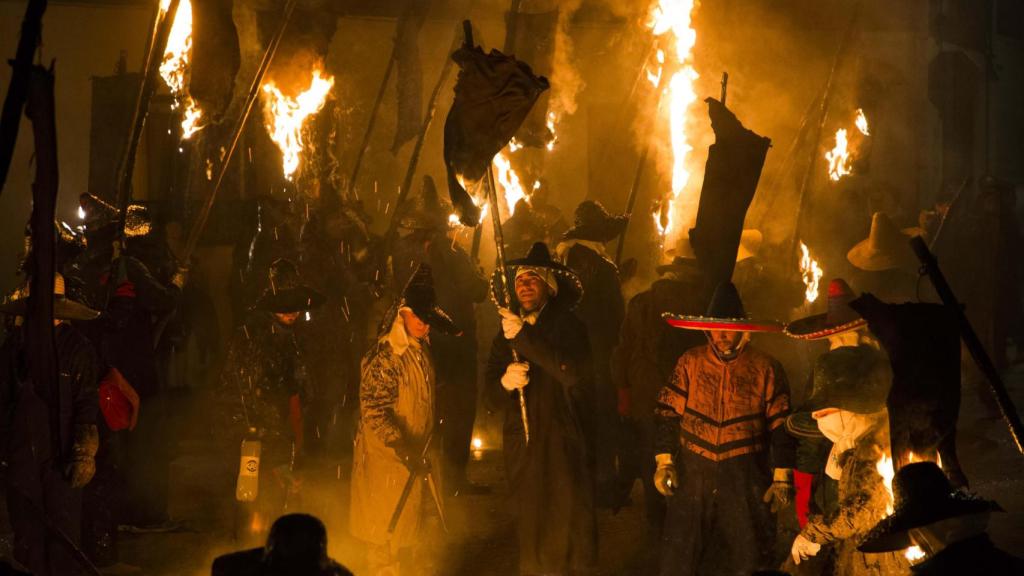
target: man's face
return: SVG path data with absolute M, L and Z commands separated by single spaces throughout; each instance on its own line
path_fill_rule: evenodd
M 275 313 L 275 316 L 278 322 L 286 326 L 290 326 L 294 324 L 297 320 L 301 312 L 295 312 L 283 312 Z
M 531 312 L 540 308 L 547 302 L 549 293 L 549 288 L 545 282 L 536 274 L 532 272 L 526 272 L 516 277 L 515 282 L 515 291 L 517 299 L 525 312 Z
M 719 354 L 724 357 L 732 357 L 738 352 L 738 348 L 744 333 L 736 331 L 721 331 L 713 330 L 709 332 L 709 340 Z
M 400 312 L 402 318 L 407 332 L 411 337 L 418 339 L 424 339 L 429 333 L 430 329 L 430 325 L 423 321 L 414 313 L 408 309 L 402 309 Z

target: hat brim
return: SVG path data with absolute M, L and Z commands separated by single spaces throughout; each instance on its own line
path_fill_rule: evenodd
M 80 320 L 82 321 L 93 320 L 99 317 L 101 313 L 85 305 L 65 297 L 54 296 L 54 318 L 62 320 Z M 27 312 L 27 299 L 17 299 L 4 304 L 0 306 L 0 312 L 8 315 L 17 316 L 25 316 Z
M 278 313 L 288 313 L 309 311 L 322 305 L 324 301 L 324 296 L 316 290 L 305 286 L 293 288 L 282 289 L 272 292 L 268 289 L 252 308 Z
M 578 276 L 570 269 L 559 263 L 552 261 L 538 262 L 527 259 L 511 260 L 507 265 L 509 276 L 509 297 L 515 301 L 514 280 L 517 269 L 524 266 L 538 268 L 544 268 L 551 271 L 555 276 L 558 287 L 558 294 L 552 299 L 564 303 L 570 309 L 574 308 L 582 298 L 583 288 Z M 501 302 L 500 277 L 500 270 L 496 269 L 492 275 L 490 283 L 490 292 L 492 300 L 497 307 L 504 307 L 505 303 Z
M 904 254 L 872 249 L 869 237 L 861 241 L 848 251 L 847 256 L 848 261 L 859 269 L 871 272 L 878 272 L 898 268 L 913 266 L 914 261 L 908 246 Z M 921 234 L 921 228 L 905 228 L 899 231 L 908 239 Z
M 435 305 L 426 309 L 418 309 L 410 306 L 416 316 L 429 325 L 433 331 L 448 335 L 457 335 L 462 332 L 446 312 L 438 306 Z
M 669 325 L 675 328 L 691 330 L 714 331 L 757 332 L 782 332 L 784 327 L 781 322 L 766 320 L 760 320 L 745 318 L 718 318 L 702 316 L 680 315 L 666 312 L 661 316 Z
M 820 439 L 824 437 L 817 425 L 817 423 L 812 416 L 812 412 L 801 408 L 801 411 L 795 412 L 788 416 L 785 421 L 785 426 L 788 433 L 795 437 Z
M 926 512 L 920 508 L 913 510 L 900 510 L 878 522 L 858 548 L 859 551 L 867 553 L 878 553 L 902 550 L 912 545 L 909 535 L 911 529 L 923 527 L 946 519 L 988 512 L 1001 512 L 1005 510 L 995 502 L 966 496 L 957 491 L 940 504 L 928 507 Z
M 867 319 L 859 318 L 849 322 L 838 324 L 829 324 L 827 314 L 818 314 L 790 322 L 785 328 L 785 333 L 790 337 L 803 340 L 819 340 L 838 334 L 858 329 L 867 325 Z
M 588 224 L 574 226 L 564 233 L 563 239 L 568 240 L 573 239 L 602 242 L 608 242 L 614 239 L 623 233 L 629 221 L 629 216 L 625 215 L 612 216 L 600 223 Z

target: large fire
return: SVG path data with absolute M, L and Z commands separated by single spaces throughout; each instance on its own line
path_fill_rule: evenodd
M 800 245 L 801 252 L 800 269 L 802 278 L 806 288 L 805 297 L 807 303 L 811 303 L 815 302 L 819 295 L 819 283 L 824 273 L 817 261 L 812 258 L 808 247 L 801 240 Z
M 520 179 L 518 175 L 512 167 L 510 159 L 506 156 L 504 152 L 500 152 L 494 156 L 494 165 L 497 170 L 497 184 L 501 187 L 508 209 L 510 215 L 514 214 L 515 206 L 519 200 L 527 196 Z
M 698 35 L 692 26 L 692 17 L 696 4 L 695 0 L 658 0 L 652 11 L 649 24 L 655 37 L 671 34 L 670 40 L 674 48 L 674 64 L 667 88 L 669 123 L 672 156 L 671 196 L 666 199 L 667 204 L 662 207 L 662 212 L 671 215 L 674 203 L 686 187 L 691 175 L 687 166 L 688 157 L 693 148 L 691 143 L 692 135 L 688 134 L 686 125 L 690 106 L 697 100 L 695 85 L 698 75 L 693 65 L 693 50 Z M 657 53 L 658 66 L 655 73 L 648 72 L 648 77 L 656 86 L 661 84 L 663 74 L 668 73 L 663 67 L 667 55 L 660 49 Z M 670 231 L 672 217 L 658 218 L 658 226 L 663 236 Z M 662 226 L 662 220 L 668 223 Z
M 307 119 L 321 110 L 325 104 L 327 96 L 334 85 L 334 76 L 324 76 L 320 69 L 313 69 L 309 87 L 294 97 L 285 95 L 273 81 L 267 81 L 262 88 L 266 96 L 264 109 L 266 127 L 271 138 L 281 150 L 283 158 L 283 174 L 289 181 L 300 166 L 300 155 L 305 144 L 302 133 L 304 124 Z
M 175 99 L 175 107 L 184 106 L 182 125 L 182 138 L 187 140 L 203 127 L 200 123 L 202 119 L 202 111 L 188 92 L 187 85 L 187 78 L 190 68 L 192 52 L 192 7 L 189 0 L 180 0 L 174 21 L 169 32 L 166 46 L 159 71 Z M 165 12 L 167 8 L 166 1 L 161 4 L 161 12 Z
M 876 463 L 876 470 L 883 479 L 883 483 L 888 493 L 888 502 L 886 508 L 886 517 L 890 515 L 894 512 L 894 498 L 892 485 L 895 474 L 893 462 L 892 458 L 888 455 L 883 455 L 880 460 Z M 904 556 L 908 561 L 915 562 L 921 559 L 926 555 L 920 547 L 913 545 L 904 550 Z M 915 457 L 911 454 L 910 458 L 912 462 Z

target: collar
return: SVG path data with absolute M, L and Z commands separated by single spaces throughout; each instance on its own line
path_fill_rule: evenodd
M 602 257 L 607 258 L 604 243 L 594 241 L 578 239 L 570 239 L 560 242 L 556 247 L 556 257 L 560 262 L 564 263 L 568 253 L 571 248 L 576 245 L 580 245 L 593 251 Z
M 419 349 L 422 344 L 421 340 L 411 337 L 406 330 L 402 316 L 400 312 L 404 309 L 412 310 L 407 307 L 403 307 L 396 312 L 395 317 L 390 329 L 381 339 L 389 343 L 396 355 L 401 356 L 410 348 Z
M 524 314 L 522 312 L 520 313 L 521 317 L 525 323 L 530 324 L 531 326 L 536 324 L 539 318 L 542 313 L 546 308 L 548 302 L 545 302 L 541 307 L 531 312 Z

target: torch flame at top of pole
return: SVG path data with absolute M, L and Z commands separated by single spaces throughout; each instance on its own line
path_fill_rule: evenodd
M 820 281 L 824 273 L 818 262 L 812 258 L 808 247 L 801 241 L 799 245 L 801 250 L 800 271 L 806 288 L 805 295 L 805 299 L 807 303 L 812 303 L 816 301 L 819 295 L 819 287 Z
M 201 129 L 202 112 L 197 103 L 188 92 L 187 77 L 190 70 L 193 44 L 192 34 L 193 30 L 193 14 L 190 0 L 180 0 L 174 21 L 169 32 L 166 46 L 159 71 L 175 99 L 175 107 L 184 106 L 182 125 L 182 138 L 187 140 L 196 132 Z M 169 4 L 169 0 L 162 0 L 161 5 L 161 12 L 165 12 Z
M 290 181 L 300 165 L 300 158 L 304 145 L 302 130 L 307 119 L 321 110 L 325 104 L 327 97 L 334 85 L 335 79 L 330 75 L 324 76 L 321 69 L 313 69 L 309 86 L 295 97 L 285 95 L 273 81 L 267 81 L 263 86 L 265 97 L 265 124 L 271 138 L 282 152 L 282 166 L 284 176 Z

